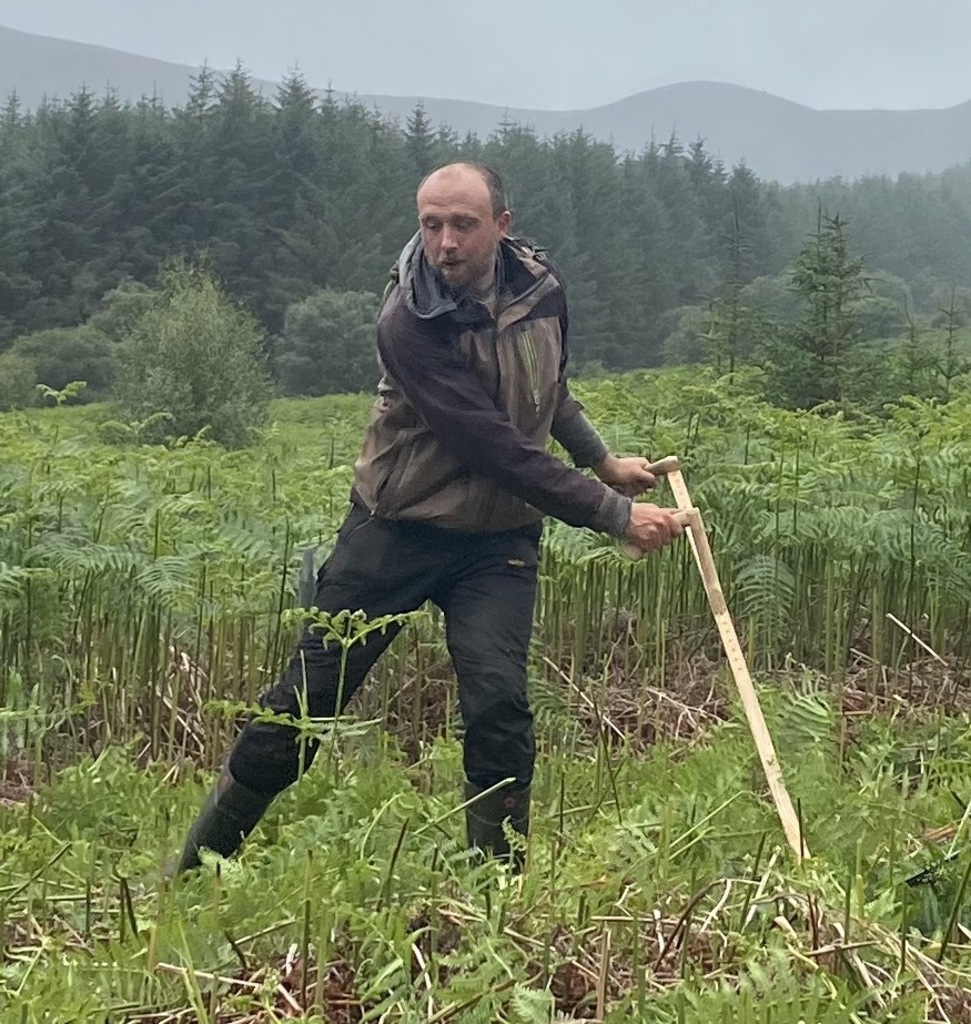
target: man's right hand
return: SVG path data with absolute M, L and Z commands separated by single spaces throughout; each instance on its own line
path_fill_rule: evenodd
M 655 504 L 634 502 L 631 506 L 630 518 L 624 538 L 635 546 L 641 551 L 647 553 L 659 550 L 682 535 L 683 527 L 674 517 L 677 509 L 660 507 Z

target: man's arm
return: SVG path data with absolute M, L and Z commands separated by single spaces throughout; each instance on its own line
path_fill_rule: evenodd
M 380 356 L 393 379 L 445 448 L 461 462 L 544 513 L 575 526 L 585 527 L 623 537 L 630 521 L 631 500 L 568 465 L 528 440 L 497 406 L 442 333 L 429 324 L 418 324 L 400 307 L 381 319 L 378 326 L 378 347 Z
M 652 488 L 656 482 L 654 476 L 649 471 L 649 460 L 645 458 L 618 457 L 610 453 L 606 445 L 583 413 L 582 408 L 569 392 L 565 384 L 561 384 L 563 394 L 557 416 L 554 420 L 552 433 L 554 438 L 569 452 L 574 463 L 579 468 L 591 467 L 602 482 L 628 496 L 635 497 Z M 571 414 L 566 420 L 562 416 L 563 409 L 569 409 Z
M 646 459 L 620 459 L 612 455 L 584 414 L 581 405 L 571 393 L 567 380 L 569 320 L 565 289 L 561 293 L 559 316 L 561 331 L 561 353 L 558 400 L 551 431 L 554 437 L 570 454 L 577 467 L 590 466 L 604 483 L 631 497 L 641 494 L 655 484 Z M 659 549 L 684 532 L 669 511 L 647 504 L 632 504 L 628 511 L 629 518 L 625 534 L 640 550 L 647 552 Z M 563 280 L 558 271 L 551 266 L 563 289 Z
M 559 316 L 561 343 L 557 404 L 551 428 L 551 435 L 569 454 L 575 466 L 579 468 L 596 468 L 611 456 L 608 448 L 583 412 L 583 407 L 570 390 L 567 377 L 567 368 L 569 360 L 569 315 L 563 278 L 558 269 L 550 263 L 551 270 L 561 285 Z
M 553 438 L 569 453 L 574 465 L 580 468 L 595 467 L 610 455 L 608 448 L 585 415 L 579 402 L 574 398 L 565 381 L 561 381 L 558 404 L 551 431 Z

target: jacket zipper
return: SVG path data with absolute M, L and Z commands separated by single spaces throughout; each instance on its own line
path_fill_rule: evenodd
M 531 332 L 527 329 L 522 332 L 524 359 L 528 381 L 534 405 L 534 412 L 539 413 L 540 401 L 538 381 L 538 361 Z
M 529 385 L 535 413 L 539 413 L 540 405 L 540 399 L 538 383 L 538 360 L 530 330 L 526 329 L 522 333 L 524 353 L 524 361 L 526 366 Z M 548 283 L 549 277 L 545 275 L 536 280 L 513 301 L 512 305 L 520 303 Z M 495 321 L 498 328 L 498 316 Z

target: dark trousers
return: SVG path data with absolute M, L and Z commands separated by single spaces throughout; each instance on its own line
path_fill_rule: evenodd
M 442 609 L 446 623 L 446 643 L 455 669 L 464 728 L 464 766 L 468 783 L 487 788 L 510 776 L 521 789 L 531 783 L 535 754 L 532 714 L 527 700 L 527 654 L 533 622 L 540 526 L 493 535 L 463 535 L 422 524 L 397 523 L 375 517 L 353 505 L 339 532 L 333 552 L 318 572 L 314 603 L 323 613 L 363 610 L 369 619 L 416 610 L 428 599 Z M 385 632 L 375 631 L 349 648 L 341 681 L 342 648 L 335 641 L 324 646 L 319 632 L 304 632 L 280 680 L 260 698 L 261 707 L 299 718 L 305 689 L 309 716 L 327 718 L 341 712 L 401 627 L 391 627 Z M 250 720 L 230 753 L 229 770 L 240 783 L 261 793 L 276 794 L 292 784 L 312 762 L 318 746 L 312 741 L 299 742 L 295 730 L 287 725 Z

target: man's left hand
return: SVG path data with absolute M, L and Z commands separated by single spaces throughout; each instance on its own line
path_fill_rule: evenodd
M 609 454 L 593 469 L 601 481 L 628 497 L 634 498 L 655 487 L 657 478 L 647 469 L 651 463 L 647 459 L 639 457 L 620 458 Z

